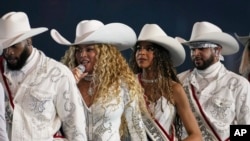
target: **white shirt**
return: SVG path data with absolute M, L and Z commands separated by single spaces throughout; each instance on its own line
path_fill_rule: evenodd
M 7 133 L 6 128 L 5 112 L 5 106 L 4 102 L 5 104 L 4 98 L 5 98 L 4 94 L 4 90 L 0 82 L 0 141 L 8 141 Z

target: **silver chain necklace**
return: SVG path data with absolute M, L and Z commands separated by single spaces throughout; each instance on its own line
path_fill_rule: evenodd
M 147 79 L 141 78 L 141 81 L 145 83 L 154 83 L 158 82 L 158 78 L 156 79 Z
M 92 81 L 93 79 L 93 75 L 86 75 L 83 79 L 87 81 Z
M 145 83 L 155 83 L 159 81 L 160 78 L 161 80 L 161 74 L 158 78 L 154 79 L 146 79 L 142 77 L 141 76 L 141 81 Z M 142 74 L 142 76 L 143 76 L 143 75 Z

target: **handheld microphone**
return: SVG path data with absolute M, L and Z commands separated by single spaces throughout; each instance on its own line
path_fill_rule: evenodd
M 81 64 L 76 67 L 83 73 L 85 71 L 85 67 Z

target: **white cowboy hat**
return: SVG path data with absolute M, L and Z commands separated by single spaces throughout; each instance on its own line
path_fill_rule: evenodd
M 1 17 L 0 22 L 0 45 L 2 49 L 9 47 L 13 45 L 26 39 L 39 34 L 48 30 L 48 29 L 44 27 L 36 28 L 31 28 L 30 25 L 28 17 L 25 12 L 10 12 Z
M 217 44 L 221 46 L 222 47 L 222 51 L 221 54 L 224 55 L 230 55 L 235 53 L 238 52 L 239 48 L 239 45 L 236 39 L 232 36 L 226 33 L 222 32 L 222 30 L 217 26 L 209 22 L 204 21 L 202 22 L 196 22 L 193 27 L 191 37 L 189 41 L 183 42 L 182 43 L 182 44 L 190 46 L 193 42 L 209 42 Z
M 137 41 L 148 41 L 159 45 L 163 47 L 169 51 L 174 65 L 175 67 L 181 65 L 184 61 L 186 56 L 185 51 L 182 45 L 175 39 L 169 36 L 156 24 L 145 24 L 142 29 L 140 33 Z
M 250 42 L 250 34 L 247 36 L 240 36 L 235 33 L 235 36 L 241 44 L 245 46 L 246 45 L 249 40 Z
M 101 21 L 95 20 L 84 20 L 80 22 L 79 22 L 76 28 L 75 41 L 72 43 L 65 39 L 57 30 L 53 29 L 52 29 L 50 33 L 52 38 L 58 43 L 63 45 L 72 46 L 70 45 L 89 44 L 102 43 L 107 44 L 111 44 L 116 46 L 118 50 L 122 51 L 123 50 L 131 48 L 136 42 L 136 34 L 133 29 L 126 25 L 121 23 L 112 23 L 104 25 Z

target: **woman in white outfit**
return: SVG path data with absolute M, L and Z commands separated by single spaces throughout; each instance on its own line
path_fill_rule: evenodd
M 130 61 L 131 68 L 133 69 L 145 91 L 145 96 L 149 112 L 155 120 L 155 122 L 158 126 L 165 134 L 166 140 L 172 141 L 181 138 L 182 129 L 181 123 L 183 122 L 185 128 L 188 132 L 189 136 L 183 140 L 197 141 L 201 140 L 201 134 L 196 121 L 189 105 L 187 97 L 183 88 L 176 74 L 174 66 L 177 66 L 183 63 L 185 58 L 185 51 L 182 45 L 178 41 L 173 38 L 169 36 L 156 24 L 145 24 L 142 29 L 140 33 L 138 38 L 137 43 L 134 48 L 134 52 Z
M 147 140 L 145 131 L 143 127 L 141 112 L 146 112 L 145 102 L 143 99 L 143 90 L 140 85 L 136 80 L 125 59 L 119 51 L 127 49 L 134 45 L 136 41 L 136 33 L 128 26 L 121 23 L 112 23 L 105 25 L 101 22 L 97 20 L 85 20 L 78 23 L 76 30 L 76 38 L 74 43 L 71 43 L 65 39 L 55 30 L 51 30 L 51 35 L 54 40 L 60 44 L 71 46 L 61 61 L 71 69 L 76 79 L 78 87 L 84 100 L 85 113 L 87 122 L 87 130 L 88 141 L 115 141 L 122 140 L 124 137 L 129 135 L 133 141 L 143 141 Z M 83 70 L 79 70 L 79 65 L 83 65 Z

